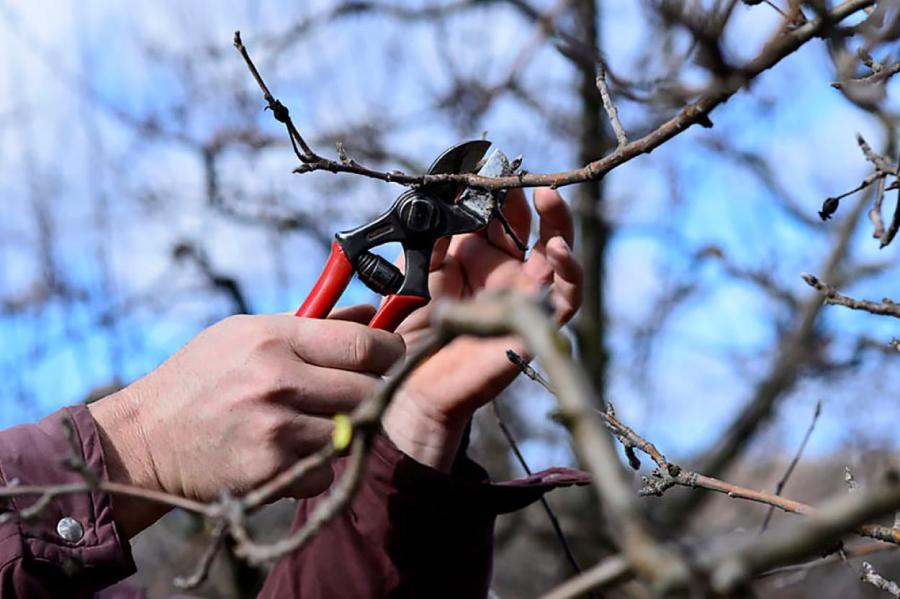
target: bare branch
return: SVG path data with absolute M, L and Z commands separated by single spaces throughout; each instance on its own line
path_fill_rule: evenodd
M 860 485 L 856 480 L 849 466 L 845 465 L 844 470 L 844 474 L 843 478 L 848 488 L 848 492 L 851 493 L 855 492 L 860 489 Z
M 828 502 L 818 510 L 791 526 L 782 528 L 743 547 L 738 548 L 723 558 L 719 555 L 710 555 L 704 561 L 710 564 L 711 580 L 714 590 L 724 593 L 732 592 L 752 576 L 758 573 L 822 551 L 823 547 L 830 547 L 839 541 L 844 534 L 861 526 L 864 521 L 879 517 L 896 509 L 900 504 L 900 479 L 895 472 L 889 472 L 882 481 L 854 494 L 841 496 Z
M 870 584 L 882 590 L 896 598 L 900 598 L 900 585 L 881 576 L 870 563 L 864 561 L 862 564 L 862 571 L 861 580 Z
M 587 592 L 615 584 L 630 576 L 632 572 L 628 562 L 620 556 L 614 556 L 605 559 L 578 576 L 571 578 L 545 595 L 542 599 L 567 599 L 584 596 Z
M 798 463 L 815 427 L 821 412 L 821 400 L 817 400 L 814 412 L 813 417 L 809 425 L 798 449 L 781 479 L 776 483 L 775 495 L 780 496 L 787 482 L 792 474 Z M 771 507 L 768 511 L 764 520 L 760 528 L 760 533 L 765 532 L 774 512 L 774 507 Z
M 858 300 L 840 293 L 830 285 L 821 281 L 812 274 L 803 274 L 802 278 L 809 285 L 824 295 L 824 303 L 834 305 L 839 305 L 847 307 L 851 309 L 863 311 L 878 315 L 890 316 L 900 318 L 900 305 L 898 305 L 888 298 L 884 298 L 881 303 L 877 303 L 866 300 Z
M 555 513 L 551 507 L 546 497 L 542 495 L 539 500 L 545 512 L 569 564 L 576 575 L 582 572 L 581 567 L 571 548 L 567 538 Z M 514 436 L 502 416 L 499 405 L 499 398 L 497 398 L 491 404 L 497 424 L 523 470 L 530 476 L 532 472 L 519 448 Z M 512 350 L 508 350 L 507 355 L 513 354 L 517 356 Z
M 235 35 L 235 44 L 257 82 L 268 105 L 277 119 L 286 124 L 297 155 L 302 164 L 295 169 L 298 174 L 321 170 L 337 173 L 349 173 L 405 185 L 420 185 L 454 182 L 491 190 L 509 188 L 545 186 L 556 188 L 582 182 L 599 180 L 610 171 L 643 154 L 648 153 L 696 124 L 711 126 L 709 114 L 763 72 L 773 67 L 804 44 L 821 34 L 823 30 L 874 4 L 874 0 L 847 0 L 829 11 L 785 33 L 779 32 L 758 54 L 729 77 L 713 85 L 697 100 L 687 105 L 677 114 L 643 137 L 619 147 L 615 151 L 580 168 L 553 173 L 524 173 L 500 177 L 485 177 L 472 174 L 453 174 L 409 175 L 398 171 L 381 172 L 356 164 L 344 164 L 339 160 L 325 159 L 308 147 L 292 122 L 286 107 L 273 97 L 241 42 L 239 34 Z
M 896 62 L 886 67 L 882 67 L 878 70 L 868 75 L 861 77 L 832 83 L 831 85 L 836 89 L 842 89 L 849 84 L 858 85 L 871 85 L 885 82 L 898 73 L 900 73 L 900 62 Z
M 435 306 L 431 320 L 439 329 L 451 334 L 471 334 L 481 336 L 493 336 L 515 333 L 522 337 L 529 349 L 540 361 L 554 383 L 562 420 L 572 434 L 579 457 L 593 475 L 593 482 L 609 515 L 609 521 L 619 529 L 622 549 L 631 565 L 640 576 L 661 588 L 683 587 L 688 582 L 690 574 L 685 562 L 670 550 L 656 542 L 635 505 L 631 491 L 623 479 L 620 464 L 599 413 L 594 408 L 593 393 L 583 371 L 577 367 L 566 352 L 555 323 L 534 303 L 516 294 L 498 294 L 460 303 L 442 302 Z
M 176 577 L 173 581 L 174 586 L 183 590 L 188 590 L 196 588 L 205 581 L 208 576 L 210 568 L 224 541 L 227 528 L 224 521 L 219 521 L 216 525 L 213 531 L 206 550 L 192 573 L 185 577 Z
M 616 137 L 618 144 L 620 148 L 628 144 L 628 141 L 626 133 L 619 118 L 617 109 L 612 100 L 606 80 L 606 70 L 603 64 L 599 62 L 597 70 L 596 84 L 601 96 L 603 105 Z
M 870 162 L 875 166 L 877 172 L 880 174 L 898 175 L 897 169 L 889 163 L 888 159 L 876 153 L 866 141 L 861 134 L 857 133 L 856 136 L 857 142 L 866 158 Z

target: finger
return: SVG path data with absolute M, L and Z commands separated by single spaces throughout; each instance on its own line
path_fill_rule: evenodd
M 333 418 L 309 416 L 292 411 L 281 416 L 289 423 L 281 429 L 276 439 L 281 457 L 279 471 L 282 472 L 331 442 L 334 425 Z M 314 496 L 326 490 L 333 483 L 334 475 L 331 466 L 326 464 L 310 471 L 299 479 L 294 481 L 281 490 L 280 496 L 299 498 Z
M 445 260 L 448 249 L 450 245 L 451 237 L 445 237 L 436 241 L 433 247 L 432 252 L 429 269 L 430 271 L 434 271 L 441 267 Z
M 362 401 L 373 394 L 381 383 L 380 377 L 364 373 L 310 365 L 299 368 L 293 368 L 279 377 L 281 391 L 275 395 L 275 400 L 299 413 L 326 417 L 330 417 L 337 413 L 349 413 Z
M 548 241 L 545 247 L 545 253 L 549 264 L 553 271 L 555 277 L 574 284 L 581 285 L 583 278 L 583 272 L 581 267 L 576 259 L 572 250 L 562 236 L 555 236 Z
M 514 273 L 523 265 L 520 259 L 476 236 L 469 236 L 455 247 L 455 255 L 460 264 L 465 264 L 464 283 L 469 292 L 483 288 L 491 283 L 494 288 L 511 286 L 515 281 Z
M 552 286 L 551 297 L 555 310 L 555 315 L 559 323 L 563 324 L 572 318 L 582 303 L 583 273 L 581 266 L 575 258 L 572 251 L 560 236 L 551 238 L 546 247 L 547 260 L 554 273 Z
M 317 451 L 327 444 L 331 443 L 334 426 L 334 419 L 329 417 L 319 417 L 302 414 L 291 417 L 290 425 L 283 428 L 277 440 L 278 445 L 296 458 L 303 458 Z
M 405 347 L 402 339 L 399 335 L 378 329 L 371 329 L 358 323 L 335 320 L 324 320 L 290 317 L 290 326 L 284 326 L 282 332 L 296 355 L 308 363 L 324 367 L 382 374 L 404 355 Z
M 526 275 L 538 289 L 546 287 L 552 284 L 554 276 L 554 270 L 546 255 L 546 248 L 543 243 L 539 243 L 535 247 L 527 259 L 523 268 Z
M 375 314 L 376 310 L 374 306 L 367 304 L 360 304 L 352 306 L 335 308 L 328 316 L 328 319 L 354 322 L 362 324 L 367 324 Z
M 524 192 L 518 188 L 508 190 L 506 198 L 501 208 L 502 213 L 509 223 L 512 230 L 521 242 L 527 245 L 530 233 L 532 215 L 524 196 Z M 516 257 L 520 257 L 523 253 L 507 232 L 499 219 L 494 218 L 485 230 L 483 234 L 493 245 Z
M 561 235 L 569 246 L 574 248 L 574 225 L 572 216 L 567 204 L 558 192 L 549 188 L 537 188 L 534 193 L 534 204 L 540 218 L 539 223 L 539 240 L 545 242 L 557 235 Z

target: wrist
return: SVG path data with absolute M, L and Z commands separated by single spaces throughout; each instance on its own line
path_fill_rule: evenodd
M 100 439 L 109 481 L 152 490 L 162 490 L 138 416 L 138 405 L 130 390 L 126 388 L 87 406 L 95 422 Z M 123 534 L 129 538 L 141 531 L 167 512 L 168 507 L 141 499 L 113 494 L 112 501 L 114 517 Z
M 407 393 L 400 391 L 391 403 L 382 419 L 382 424 L 386 434 L 393 444 L 405 454 L 420 463 L 445 473 L 449 473 L 456 458 L 470 415 L 448 415 L 432 409 Z

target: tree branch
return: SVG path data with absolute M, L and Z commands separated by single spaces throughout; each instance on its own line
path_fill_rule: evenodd
M 763 48 L 761 52 L 729 77 L 713 85 L 697 100 L 684 107 L 680 112 L 640 139 L 619 146 L 615 151 L 580 168 L 553 173 L 523 173 L 501 177 L 485 177 L 472 174 L 455 174 L 409 175 L 398 171 L 382 172 L 354 163 L 345 163 L 320 156 L 307 146 L 291 121 L 287 109 L 272 95 L 241 42 L 239 31 L 235 35 L 235 45 L 239 50 L 277 120 L 286 124 L 292 141 L 300 146 L 295 152 L 302 164 L 294 170 L 299 173 L 323 170 L 335 173 L 348 173 L 406 185 L 420 185 L 453 182 L 490 190 L 524 187 L 547 186 L 555 188 L 582 182 L 599 180 L 610 171 L 639 156 L 650 152 L 694 125 L 711 126 L 709 114 L 751 81 L 830 27 L 859 11 L 874 4 L 874 0 L 847 0 L 820 16 L 805 23 L 786 33 L 781 32 Z
M 883 299 L 881 303 L 877 303 L 866 300 L 858 300 L 840 293 L 833 287 L 821 281 L 815 276 L 811 274 L 803 274 L 802 278 L 809 285 L 824 295 L 824 303 L 827 304 L 844 306 L 854 310 L 858 310 L 867 312 L 878 315 L 890 316 L 900 318 L 900 305 L 895 304 L 893 301 L 887 298 Z

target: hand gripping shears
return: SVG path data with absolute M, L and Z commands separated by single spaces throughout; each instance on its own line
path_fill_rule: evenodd
M 325 318 L 333 308 L 348 285 L 354 273 L 371 289 L 386 298 L 370 322 L 369 327 L 393 331 L 412 311 L 429 303 L 428 279 L 431 256 L 436 241 L 443 237 L 482 230 L 498 214 L 506 191 L 490 191 L 452 182 L 441 182 L 411 189 L 400 195 L 388 211 L 365 225 L 335 234 L 328 260 L 314 287 L 295 315 L 304 317 Z M 492 143 L 482 140 L 465 142 L 450 148 L 437 158 L 429 170 L 428 174 L 473 173 L 487 177 L 509 175 L 512 171 L 508 159 L 499 149 L 487 153 Z M 405 273 L 384 258 L 368 251 L 377 246 L 397 241 L 404 247 Z

